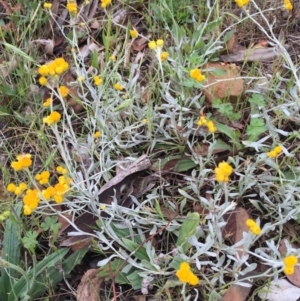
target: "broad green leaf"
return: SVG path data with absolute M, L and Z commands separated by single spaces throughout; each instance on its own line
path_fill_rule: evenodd
M 223 42 L 226 43 L 228 42 L 235 32 L 236 31 L 233 30 L 229 31 L 224 35 Z
M 2 253 L 1 257 L 8 262 L 18 266 L 20 265 L 20 248 L 21 248 L 19 236 L 21 232 L 21 227 L 19 221 L 18 222 L 22 208 L 22 204 L 18 202 L 13 208 L 13 212 L 12 214 L 16 213 L 16 218 L 12 215 L 7 219 L 4 232 L 3 244 Z M 13 279 L 18 277 L 18 273 L 15 269 L 7 268 L 8 269 L 1 268 L 0 286 L 1 294 L 2 301 L 8 300 L 8 295 L 11 291 L 11 288 L 13 283 Z
M 122 240 L 126 247 L 130 252 L 134 252 L 134 255 L 140 260 L 145 260 L 150 261 L 150 260 L 147 253 L 145 248 L 136 243 L 131 240 L 124 238 L 122 238 Z
M 138 271 L 134 271 L 134 272 L 127 276 L 127 277 L 129 280 L 133 289 L 136 290 L 140 289 L 141 287 L 143 278 L 142 277 L 138 275 Z
M 85 247 L 76 251 L 67 258 L 61 261 L 57 261 L 57 266 L 53 266 L 43 272 L 41 276 L 37 277 L 34 285 L 29 295 L 33 298 L 37 298 L 41 296 L 48 290 L 50 286 L 54 288 L 59 282 L 63 280 L 64 274 L 67 279 L 70 273 L 75 267 L 76 265 L 80 264 L 84 256 L 89 248 Z
M 196 227 L 199 225 L 200 221 L 200 217 L 198 213 L 196 212 L 192 212 L 194 213 L 189 213 L 180 228 L 178 238 L 176 245 L 177 246 L 182 246 L 184 252 L 188 252 L 187 251 L 190 246 L 190 245 L 187 241 L 188 238 L 195 234 L 196 230 Z
M 190 158 L 178 155 L 179 156 L 173 156 L 167 157 L 161 160 L 154 163 L 152 167 L 156 170 L 170 170 L 178 172 L 181 172 L 189 170 L 197 166 L 197 164 L 192 160 Z
M 263 119 L 261 118 L 255 118 L 251 119 L 250 123 L 247 128 L 246 132 L 248 136 L 248 140 L 250 141 L 254 141 L 258 138 L 260 134 L 264 133 L 267 129 L 267 128 Z
M 34 285 L 34 286 L 39 284 L 35 283 L 36 277 L 40 276 L 41 274 L 42 273 L 54 266 L 57 262 L 61 262 L 63 258 L 67 253 L 70 250 L 67 248 L 63 248 L 52 254 L 48 256 L 44 257 L 44 259 L 36 264 L 36 266 L 31 269 L 27 272 L 27 278 L 32 282 L 30 283 L 34 282 Z M 21 297 L 29 293 L 27 290 L 26 278 L 23 275 L 13 286 L 11 291 L 9 295 L 8 301 L 16 301 L 15 296 Z M 33 276 L 35 276 L 35 279 L 33 279 Z
M 257 106 L 261 107 L 265 105 L 265 100 L 263 95 L 259 94 L 252 94 L 251 98 L 249 99 L 248 100 L 249 103 L 253 105 L 257 105 Z
M 224 134 L 230 138 L 235 148 L 239 149 L 243 148 L 243 147 L 240 142 L 240 133 L 236 130 L 231 129 L 231 128 L 226 125 L 218 123 L 216 123 L 216 128 L 217 126 L 218 131 Z

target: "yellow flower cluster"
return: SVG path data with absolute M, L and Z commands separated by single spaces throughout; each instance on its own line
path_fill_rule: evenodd
M 290 0 L 284 0 L 284 5 L 285 9 L 290 11 L 293 10 L 293 6 Z
M 155 50 L 158 58 L 162 62 L 166 60 L 169 56 L 168 52 L 164 51 L 165 52 L 162 52 L 162 48 L 164 45 L 164 41 L 161 39 L 159 39 L 156 41 L 153 40 L 148 43 L 148 47 L 152 50 Z
M 60 204 L 63 200 L 64 195 L 70 190 L 70 185 L 72 182 L 71 178 L 70 178 L 66 176 L 67 172 L 68 171 L 61 166 L 58 166 L 56 169 L 57 172 L 63 174 L 63 175 L 58 177 L 58 183 L 57 183 L 53 186 L 48 186 L 46 189 L 42 190 L 42 194 L 44 198 L 48 201 L 52 199 L 58 204 Z
M 78 12 L 78 10 L 76 2 L 73 0 L 69 0 L 69 2 L 68 2 L 66 7 L 70 14 L 74 16 L 76 16 Z
M 200 69 L 192 69 L 190 72 L 190 76 L 195 80 L 199 82 L 204 81 L 206 77 L 201 73 Z
M 138 37 L 138 33 L 136 29 L 132 29 L 131 31 L 130 29 L 130 35 L 132 39 L 133 37 L 133 39 Z
M 188 263 L 186 262 L 182 262 L 180 265 L 180 267 L 178 271 L 177 269 L 176 275 L 180 281 L 184 283 L 188 283 L 191 285 L 197 285 L 199 281 L 199 279 L 190 269 L 190 267 Z
M 159 39 L 156 41 L 153 40 L 148 43 L 148 47 L 152 50 L 154 50 L 158 48 L 162 48 L 164 44 L 164 41 L 161 39 Z
M 94 81 L 94 84 L 97 86 L 101 85 L 103 81 L 100 77 L 96 75 L 96 76 L 93 77 Z
M 117 83 L 114 84 L 114 89 L 118 91 L 122 91 L 124 88 L 121 84 Z
M 268 157 L 272 158 L 276 158 L 282 151 L 282 150 L 281 146 L 276 146 L 274 149 L 268 152 L 267 153 Z
M 249 0 L 235 0 L 236 4 L 240 7 L 242 7 L 248 4 L 249 2 Z
M 42 173 L 36 175 L 35 178 L 41 185 L 47 184 L 49 180 L 50 175 L 49 171 L 45 171 L 41 172 Z
M 46 77 L 49 76 L 58 76 L 68 70 L 69 66 L 69 64 L 62 58 L 58 58 L 53 61 L 47 64 L 45 64 L 39 67 L 38 72 L 41 76 L 39 79 L 39 83 L 43 86 L 46 86 L 48 82 Z
M 100 0 L 101 4 L 102 9 L 103 8 L 107 8 L 106 7 L 111 4 L 111 0 Z
M 45 2 L 43 6 L 45 10 L 46 9 L 51 9 L 52 8 L 52 4 L 47 2 Z
M 298 259 L 295 255 L 291 255 L 286 257 L 285 257 L 283 261 L 284 265 L 284 273 L 287 275 L 293 275 L 294 273 L 294 268 L 297 263 L 298 263 Z
M 59 92 L 63 98 L 67 97 L 69 93 L 69 89 L 65 86 L 63 85 L 58 88 Z
M 13 193 L 17 196 L 21 195 L 27 188 L 27 184 L 23 182 L 22 182 L 17 186 L 13 183 L 8 184 L 7 189 L 8 192 L 12 192 Z
M 218 167 L 215 168 L 214 173 L 215 171 L 216 180 L 219 182 L 227 182 L 229 181 L 229 177 L 232 173 L 233 172 L 233 168 L 227 163 L 226 162 L 223 162 L 219 163 Z
M 40 201 L 38 189 L 28 189 L 25 194 L 23 198 L 23 211 L 25 215 L 30 215 L 34 209 L 35 210 L 38 206 Z
M 261 229 L 257 223 L 252 219 L 247 219 L 246 221 L 246 225 L 249 229 L 254 235 L 259 235 L 261 233 Z
M 49 125 L 49 126 L 54 124 L 58 122 L 61 118 L 61 114 L 59 112 L 55 111 L 51 112 L 48 116 L 43 118 L 43 123 L 45 123 Z
M 11 164 L 11 166 L 15 171 L 19 171 L 25 168 L 26 168 L 30 167 L 32 163 L 31 156 L 30 154 L 21 154 L 16 157 L 17 159 L 17 161 L 13 161 Z
M 18 185 L 18 186 L 13 183 L 7 184 L 7 191 L 11 192 L 18 196 L 20 196 L 26 189 L 26 191 L 23 197 L 23 211 L 25 215 L 30 215 L 38 206 L 42 198 L 48 201 L 52 199 L 54 201 L 59 204 L 63 201 L 64 196 L 70 189 L 70 184 L 72 183 L 72 179 L 67 176 L 67 170 L 61 166 L 56 167 L 57 172 L 62 175 L 58 177 L 58 182 L 52 186 L 49 183 L 50 174 L 49 171 L 43 171 L 35 176 L 35 180 L 36 180 L 42 185 L 49 185 L 41 191 L 34 189 L 27 189 L 27 184 L 23 182 Z
M 205 117 L 206 116 L 201 116 L 198 122 L 197 123 L 198 126 L 205 126 L 207 127 L 209 132 L 212 133 L 216 132 L 217 130 L 217 129 L 213 122 L 212 121 L 208 121 Z

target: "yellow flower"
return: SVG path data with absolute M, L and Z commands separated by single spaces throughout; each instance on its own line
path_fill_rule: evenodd
M 106 209 L 106 205 L 105 204 L 101 204 L 100 207 L 101 210 L 105 210 Z
M 32 209 L 27 205 L 24 205 L 23 207 L 23 211 L 24 215 L 30 215 L 32 213 Z
M 162 62 L 167 59 L 169 55 L 168 52 L 162 52 L 160 55 L 160 59 Z
M 52 186 L 47 187 L 45 190 L 42 190 L 42 194 L 46 200 L 48 200 L 54 196 L 56 191 L 55 192 L 55 188 Z
M 6 186 L 8 187 L 6 188 L 8 192 L 14 192 L 16 188 L 16 185 L 14 183 L 10 183 Z
M 190 72 L 190 76 L 197 81 L 200 82 L 204 80 L 205 80 L 205 75 L 202 74 L 200 70 L 201 69 L 192 69 Z
M 188 263 L 186 262 L 182 262 L 180 265 L 180 267 L 178 271 L 177 269 L 176 275 L 180 281 L 184 283 L 188 283 L 192 285 L 197 285 L 199 281 L 198 277 L 190 270 L 190 267 Z
M 44 118 L 43 119 L 43 123 L 45 123 L 49 125 L 51 125 L 58 122 L 61 118 L 61 114 L 56 111 L 52 111 L 50 115 Z
M 64 175 L 68 173 L 67 169 L 66 169 L 61 166 L 57 166 L 56 169 L 57 172 Z
M 111 0 L 100 0 L 101 2 L 101 6 L 102 8 L 106 8 L 107 6 L 111 4 Z
M 51 105 L 52 101 L 52 99 L 50 98 L 48 98 L 44 101 L 46 102 L 43 102 L 43 107 L 49 107 Z
M 114 89 L 118 91 L 121 91 L 125 88 L 123 86 L 118 83 L 115 83 L 114 85 Z
M 60 86 L 58 90 L 59 90 L 59 94 L 60 93 L 62 97 L 67 97 L 67 96 L 69 92 L 69 90 L 66 86 L 62 85 L 63 86 Z
M 276 146 L 274 149 L 268 152 L 267 151 L 267 156 L 271 158 L 276 158 L 282 151 L 282 147 L 280 146 Z
M 209 132 L 212 133 L 213 133 L 217 131 L 217 129 L 213 122 L 211 121 L 207 121 L 206 127 L 207 126 Z
M 232 173 L 233 172 L 233 168 L 227 163 L 226 162 L 223 162 L 219 163 L 218 167 L 215 168 L 214 173 L 215 171 L 216 180 L 219 182 L 227 182 L 229 181 L 229 177 Z
M 235 0 L 236 4 L 240 7 L 242 7 L 248 4 L 249 2 L 249 0 Z
M 285 267 L 283 271 L 285 274 L 289 276 L 289 275 L 293 275 L 294 273 L 294 267 L 292 266 L 288 267 Z
M 46 9 L 51 9 L 52 8 L 52 4 L 47 2 L 45 2 L 43 6 L 45 10 Z
M 290 256 L 285 257 L 283 261 L 285 266 L 294 266 L 298 263 L 298 259 L 297 256 L 293 255 L 288 255 Z
M 56 203 L 59 204 L 63 202 L 63 197 L 60 195 L 54 195 L 54 197 L 53 198 Z
M 249 229 L 254 235 L 259 235 L 261 232 L 261 230 L 258 224 L 252 219 L 247 219 L 246 221 L 246 225 Z
M 290 0 L 284 0 L 284 6 L 286 10 L 293 10 L 293 6 Z
M 109 58 L 110 61 L 116 61 L 116 57 L 113 55 L 112 54 Z
M 27 184 L 23 182 L 22 182 L 18 185 L 20 186 L 15 186 L 13 187 L 14 184 L 12 183 L 8 185 L 7 189 L 8 191 L 14 192 L 14 194 L 18 196 L 22 194 L 24 190 L 28 189 L 27 188 Z M 8 188 L 10 189 L 9 191 Z M 13 189 L 14 187 L 14 191 Z
M 39 84 L 42 86 L 46 86 L 48 82 L 46 77 L 43 76 L 39 78 Z
M 133 39 L 138 37 L 138 33 L 136 29 L 132 29 L 131 31 L 130 29 L 130 35 L 132 39 L 133 37 Z
M 30 206 L 28 207 L 32 210 L 33 210 L 37 208 L 40 201 L 37 189 L 28 189 L 26 192 L 25 196 L 23 197 L 23 201 L 24 205 Z
M 71 1 L 67 4 L 66 8 L 67 6 L 67 10 L 70 11 L 68 12 L 74 16 L 76 16 L 78 12 L 77 5 L 76 3 L 72 1 L 71 3 Z
M 142 121 L 143 124 L 147 124 L 148 121 L 147 118 L 144 118 Z
M 44 171 L 41 173 L 36 175 L 35 178 L 41 185 L 47 184 L 49 180 L 50 175 L 49 171 Z
M 284 266 L 284 270 L 283 270 L 286 275 L 293 275 L 294 273 L 294 268 L 297 263 L 298 263 L 298 259 L 297 256 L 293 255 L 289 255 L 283 259 Z
M 162 48 L 164 44 L 164 41 L 162 39 L 158 39 L 156 42 L 157 47 Z
M 96 131 L 93 136 L 94 138 L 98 138 L 101 137 L 101 132 L 100 131 Z
M 96 76 L 93 77 L 94 81 L 94 84 L 97 86 L 101 85 L 103 81 L 100 77 L 96 75 Z
M 207 120 L 206 120 L 205 116 L 201 116 L 198 122 L 197 123 L 198 126 L 205 126 L 207 124 Z
M 16 171 L 23 170 L 21 169 L 28 168 L 32 163 L 31 156 L 32 155 L 28 154 L 17 155 L 17 161 L 13 161 L 11 164 L 11 167 Z
M 38 72 L 41 76 L 48 76 L 49 72 L 48 67 L 47 65 L 43 65 L 39 67 Z
M 155 41 L 151 41 L 148 43 L 148 47 L 152 50 L 156 49 L 157 47 L 157 45 Z

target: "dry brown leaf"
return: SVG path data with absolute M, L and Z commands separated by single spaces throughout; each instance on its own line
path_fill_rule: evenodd
M 230 286 L 230 287 L 226 292 L 222 298 L 221 301 L 245 301 L 252 287 L 246 287 L 234 284 Z
M 134 162 L 130 165 L 128 167 L 126 170 L 122 170 L 118 175 L 113 178 L 108 182 L 102 186 L 98 194 L 101 197 L 108 194 L 114 195 L 113 194 L 112 188 L 113 188 L 118 184 L 119 184 L 129 176 L 140 171 L 142 171 L 150 168 L 151 166 L 151 162 L 148 157 L 147 155 L 143 155 L 140 157 Z
M 60 245 L 62 247 L 71 247 L 72 251 L 74 252 L 78 250 L 86 247 L 91 245 L 92 241 L 92 239 L 90 236 L 86 235 L 82 235 L 78 236 L 73 236 L 66 239 L 61 242 Z
M 9 61 L 3 61 L 0 65 L 0 72 L 3 78 L 6 78 L 9 74 L 10 72 L 16 68 L 18 64 L 16 60 L 14 59 L 13 59 Z
M 235 53 L 246 48 L 246 47 L 243 46 L 238 43 L 238 39 L 236 34 L 233 34 L 231 38 L 230 38 L 226 44 L 226 48 L 228 53 Z
M 100 292 L 100 288 L 103 282 L 103 278 L 98 277 L 97 275 L 99 271 L 97 270 L 99 269 L 91 269 L 86 271 L 86 272 L 82 278 L 80 283 L 77 289 L 77 301 L 97 301 L 101 300 Z
M 44 54 L 49 54 L 49 55 L 53 54 L 54 45 L 54 41 L 50 39 L 38 39 L 30 42 L 30 44 L 31 46 L 35 44 L 43 46 L 42 49 Z
M 248 232 L 249 230 L 247 226 L 246 225 L 246 220 L 249 219 L 249 215 L 247 211 L 245 209 L 241 208 L 237 208 L 226 215 L 227 222 L 225 226 L 222 231 L 222 234 L 224 238 L 229 240 L 232 244 L 234 244 L 240 241 L 243 237 L 243 232 Z M 239 246 L 237 252 L 237 253 L 241 258 L 243 254 L 242 248 L 243 250 L 243 246 Z
M 243 50 L 241 50 L 233 54 L 225 55 L 221 55 L 221 59 L 224 61 L 229 62 L 242 62 L 246 61 L 250 62 L 259 61 L 270 61 L 280 56 L 279 52 L 278 51 L 277 52 L 275 47 L 272 47 L 268 48 L 254 48 Z M 290 49 L 290 46 L 286 45 L 284 45 L 287 51 L 288 50 Z
M 78 94 L 78 87 L 76 86 L 70 86 L 69 83 L 74 82 L 75 82 L 75 78 L 72 75 L 70 71 L 63 76 L 63 85 L 64 85 L 69 88 L 69 95 L 66 100 L 68 107 L 70 107 L 75 111 L 73 112 L 78 113 L 82 111 L 83 109 L 82 105 L 78 103 L 77 99 L 81 99 L 80 98 Z
M 204 67 L 204 69 L 209 70 L 208 74 L 207 79 L 205 83 L 206 87 L 204 89 L 204 94 L 207 100 L 211 103 L 214 99 L 219 98 L 221 99 L 228 98 L 231 100 L 235 100 L 243 94 L 244 88 L 244 80 L 240 78 L 240 72 L 238 68 L 235 64 L 208 63 Z M 223 74 L 221 75 L 214 75 L 213 71 L 218 72 Z
M 146 46 L 148 42 L 149 41 L 145 38 L 147 37 L 139 37 L 141 38 L 136 38 L 132 43 L 132 44 L 131 48 L 136 51 L 140 51 L 144 49 Z
M 295 286 L 300 287 L 300 268 L 299 266 L 295 266 L 295 269 L 294 274 L 290 275 L 286 275 L 286 276 L 290 282 L 294 284 Z M 278 249 L 282 256 L 285 256 L 287 249 L 285 241 L 290 241 L 289 237 L 287 237 L 283 239 L 282 238 L 279 244 L 279 248 Z M 289 243 L 293 246 L 291 247 L 298 249 L 298 247 L 296 244 L 292 243 Z M 298 257 L 298 263 L 300 262 Z

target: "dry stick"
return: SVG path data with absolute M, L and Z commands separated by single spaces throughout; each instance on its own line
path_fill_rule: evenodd
M 113 290 L 114 296 L 113 301 L 117 301 L 116 291 L 115 286 L 115 278 L 116 276 L 124 266 L 128 260 L 129 258 L 129 256 L 128 256 L 116 271 L 113 276 L 112 272 L 110 275 L 112 279 Z M 172 220 L 170 220 L 167 224 L 155 233 L 154 234 L 150 236 L 141 243 L 131 254 L 132 254 L 139 250 L 145 243 L 153 238 L 158 234 L 167 228 L 170 224 Z

